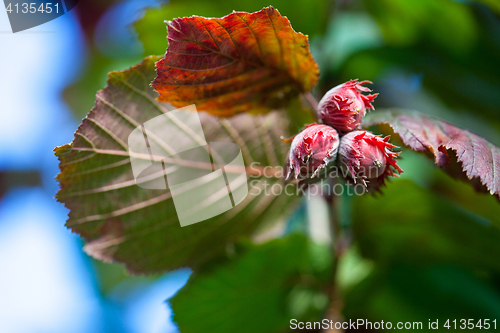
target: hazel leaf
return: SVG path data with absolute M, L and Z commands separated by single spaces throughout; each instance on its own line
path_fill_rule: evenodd
M 86 240 L 85 251 L 94 257 L 106 261 L 123 262 L 131 273 L 153 273 L 188 266 L 197 270 L 210 261 L 225 255 L 228 248 L 241 239 L 252 235 L 257 228 L 268 222 L 274 222 L 286 217 L 292 210 L 297 197 L 270 191 L 268 187 L 280 182 L 278 176 L 264 178 L 264 173 L 255 177 L 248 173 L 248 181 L 240 186 L 250 185 L 248 195 L 241 203 L 226 212 L 196 224 L 181 228 L 170 191 L 166 189 L 146 189 L 138 186 L 131 166 L 131 155 L 127 147 L 129 135 L 142 124 L 175 108 L 167 103 L 161 103 L 156 100 L 157 95 L 149 85 L 155 75 L 154 63 L 160 58 L 152 56 L 127 70 L 110 73 L 107 88 L 97 93 L 95 106 L 79 126 L 71 143 L 56 148 L 55 152 L 59 160 L 60 173 L 57 177 L 61 188 L 56 197 L 70 210 L 66 226 Z M 200 112 L 199 116 L 207 142 L 234 142 L 240 147 L 246 166 L 255 171 L 270 166 L 276 167 L 285 157 L 288 146 L 279 139 L 289 125 L 282 113 L 274 112 L 264 115 L 255 116 L 243 114 L 227 119 Z M 183 138 L 177 137 L 167 142 L 163 141 L 164 146 L 177 146 Z M 265 175 L 270 176 L 275 168 L 268 168 Z M 188 160 L 179 160 L 179 165 L 183 165 Z M 192 209 L 201 203 L 194 202 Z M 187 130 L 185 136 L 191 135 Z M 163 177 L 162 173 L 155 178 Z M 194 164 L 190 168 L 199 167 Z
M 165 57 L 157 63 L 157 76 L 152 85 L 159 94 L 159 101 L 168 102 L 178 107 L 196 104 L 196 108 L 218 116 L 230 116 L 241 112 L 264 113 L 287 105 L 294 96 L 312 89 L 318 80 L 319 70 L 309 50 L 308 37 L 294 31 L 288 19 L 271 6 L 254 13 L 234 12 L 221 18 L 206 18 L 198 16 L 179 18 L 167 23 L 169 44 Z
M 429 153 L 433 158 L 436 164 L 451 175 L 469 181 L 478 191 L 486 191 L 500 199 L 500 148 L 481 137 L 475 134 L 439 119 L 430 117 L 414 110 L 389 109 L 387 110 L 374 112 L 366 116 L 362 125 L 366 128 L 373 125 L 388 124 L 395 134 L 398 134 L 404 145 L 416 151 Z

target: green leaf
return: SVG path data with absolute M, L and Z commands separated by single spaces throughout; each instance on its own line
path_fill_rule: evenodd
M 272 1 L 262 0 L 241 0 L 236 2 L 233 0 L 172 0 L 158 8 L 151 8 L 147 10 L 144 16 L 134 24 L 140 40 L 143 43 L 145 55 L 154 54 L 164 54 L 167 47 L 165 20 L 169 21 L 179 17 L 185 17 L 193 15 L 193 14 L 206 17 L 220 17 L 232 12 L 233 10 L 251 12 L 257 11 L 267 6 L 271 5 L 279 9 L 281 13 L 289 18 L 296 30 L 309 35 L 315 35 L 323 33 L 325 29 L 329 15 L 328 4 L 327 0 L 310 0 L 305 6 L 303 1 L 299 0 L 276 0 Z
M 416 111 L 400 109 L 391 109 L 387 110 L 374 112 L 365 117 L 362 126 L 367 127 L 374 125 L 387 124 L 401 139 L 403 144 L 416 151 L 432 154 L 437 165 L 453 176 L 468 180 L 479 190 L 486 191 L 500 199 L 500 148 L 494 145 L 483 138 L 475 134 L 438 119 L 429 117 Z
M 328 298 L 324 291 L 329 280 L 319 276 L 321 272 L 316 271 L 311 263 L 311 245 L 304 236 L 298 234 L 272 241 L 249 249 L 242 255 L 208 273 L 201 274 L 193 273 L 187 284 L 171 301 L 174 314 L 173 318 L 178 324 L 181 332 L 227 333 L 286 332 L 292 318 L 300 320 L 319 320 L 321 313 L 328 304 Z
M 155 63 L 159 57 L 148 57 L 141 63 L 127 70 L 110 73 L 107 87 L 97 94 L 96 105 L 83 121 L 76 132 L 73 142 L 55 149 L 60 162 L 60 173 L 57 177 L 61 188 L 56 198 L 70 210 L 67 226 L 87 240 L 86 251 L 100 260 L 124 262 L 130 272 L 155 272 L 174 269 L 185 266 L 199 268 L 208 262 L 226 254 L 227 249 L 241 238 L 249 236 L 260 226 L 286 217 L 292 210 L 297 197 L 273 194 L 268 188 L 281 181 L 276 178 L 258 178 L 260 171 L 267 165 L 278 166 L 284 158 L 289 146 L 279 139 L 280 135 L 287 135 L 288 124 L 281 113 L 271 113 L 265 116 L 252 116 L 245 114 L 226 119 L 199 113 L 207 142 L 232 141 L 240 146 L 247 166 L 256 161 L 260 166 L 254 167 L 249 194 L 245 200 L 228 212 L 197 224 L 181 227 L 169 192 L 165 190 L 147 190 L 137 186 L 132 172 L 127 144 L 128 136 L 136 127 L 157 116 L 174 109 L 170 104 L 161 103 L 156 100 L 157 95 L 149 85 L 155 76 Z M 277 168 L 270 168 L 268 175 Z M 167 142 L 173 146 L 177 142 Z

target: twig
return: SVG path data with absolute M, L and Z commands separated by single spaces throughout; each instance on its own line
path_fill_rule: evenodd
M 341 313 L 343 303 L 340 297 L 336 282 L 339 263 L 340 258 L 343 252 L 342 235 L 342 224 L 340 211 L 341 203 L 340 197 L 334 194 L 333 190 L 332 191 L 327 199 L 330 205 L 330 219 L 332 234 L 332 238 L 331 249 L 334 254 L 334 260 L 332 268 L 332 284 L 329 290 L 329 292 L 331 303 L 326 313 L 327 318 L 335 323 L 343 320 Z M 343 330 L 329 329 L 324 331 L 324 333 L 339 332 L 343 332 Z M 331 179 L 331 188 L 333 189 L 336 182 L 336 179 Z
M 318 108 L 318 104 L 317 100 L 314 97 L 310 92 L 307 92 L 303 94 L 304 97 L 308 102 L 312 108 L 314 112 L 316 112 Z

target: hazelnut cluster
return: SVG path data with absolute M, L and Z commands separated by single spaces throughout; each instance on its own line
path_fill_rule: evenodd
M 327 170 L 331 166 L 338 166 L 343 172 L 339 174 L 344 176 L 347 181 L 362 184 L 369 190 L 377 189 L 390 176 L 396 176 L 404 171 L 397 164 L 396 159 L 399 153 L 393 152 L 391 148 L 399 148 L 389 143 L 389 137 L 382 138 L 368 131 L 359 128 L 362 119 L 368 111 L 374 109 L 372 102 L 378 94 L 363 94 L 363 92 L 372 92 L 369 88 L 362 86 L 370 81 L 351 80 L 335 87 L 326 93 L 318 104 L 317 115 L 320 124 L 311 124 L 293 138 L 286 164 L 286 180 L 297 179 L 301 180 L 316 177 L 321 170 Z

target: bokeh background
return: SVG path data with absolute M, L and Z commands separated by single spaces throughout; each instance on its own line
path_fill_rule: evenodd
M 191 270 L 187 269 L 156 276 L 130 277 L 121 265 L 100 263 L 83 253 L 81 240 L 64 227 L 67 210 L 53 199 L 58 187 L 54 179 L 58 171 L 52 148 L 72 141 L 75 128 L 94 104 L 96 91 L 104 88 L 108 71 L 125 69 L 151 54 L 163 54 L 167 46 L 164 19 L 194 15 L 221 17 L 234 10 L 255 11 L 271 4 L 289 18 L 294 29 L 309 35 L 312 52 L 321 69 L 321 79 L 314 93 L 318 98 L 330 88 L 352 78 L 373 80 L 373 90 L 380 93 L 375 108 L 395 106 L 419 110 L 475 132 L 500 147 L 500 2 L 493 0 L 472 1 L 430 0 L 307 0 L 252 1 L 248 0 L 189 0 L 164 2 L 131 0 L 121 1 L 82 0 L 73 11 L 55 20 L 23 32 L 11 34 L 6 11 L 0 11 L 0 332 L 177 332 L 167 300 L 187 281 Z M 348 318 L 368 318 L 374 320 L 410 321 L 420 317 L 437 318 L 496 317 L 500 321 L 500 239 L 489 227 L 500 219 L 500 207 L 493 197 L 476 194 L 468 185 L 453 181 L 423 156 L 405 150 L 402 164 L 405 174 L 391 185 L 382 198 L 345 199 L 347 208 L 342 212 L 345 228 L 352 229 L 358 240 L 345 256 L 339 271 L 338 281 L 344 300 L 343 314 Z M 299 210 L 291 220 L 307 219 L 307 214 Z

